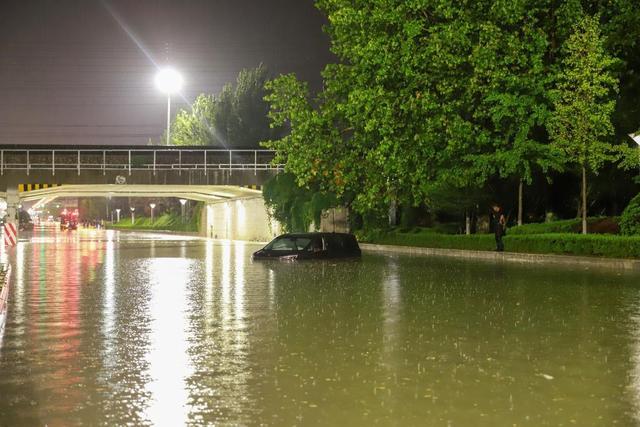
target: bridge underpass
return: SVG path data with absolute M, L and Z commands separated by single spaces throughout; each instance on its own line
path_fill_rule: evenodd
M 223 150 L 198 147 L 106 147 L 92 148 L 50 147 L 25 148 L 0 145 L 0 197 L 6 199 L 8 220 L 15 220 L 18 204 L 30 202 L 41 205 L 63 197 L 83 198 L 88 197 L 136 197 L 153 198 L 172 197 L 204 202 L 201 220 L 201 235 L 214 238 L 265 241 L 281 231 L 279 225 L 271 221 L 258 188 L 268 179 L 282 169 L 281 165 L 272 165 L 274 153 L 268 150 Z M 36 187 L 44 183 L 55 185 L 47 188 L 21 192 L 17 188 Z
M 280 233 L 280 226 L 269 216 L 260 190 L 235 186 L 214 185 L 210 186 L 198 185 L 143 185 L 127 184 L 121 185 L 109 184 L 85 185 L 64 185 L 43 189 L 11 194 L 3 192 L 0 196 L 15 205 L 33 203 L 32 208 L 37 210 L 57 199 L 64 198 L 170 198 L 185 199 L 204 203 L 200 219 L 200 235 L 211 238 L 256 241 L 265 241 Z

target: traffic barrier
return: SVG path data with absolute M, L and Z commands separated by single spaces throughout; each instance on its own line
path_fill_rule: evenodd
M 15 224 L 11 223 L 5 223 L 3 226 L 4 245 L 11 247 L 17 245 L 17 230 Z
M 8 302 L 10 282 L 11 272 L 11 268 L 8 264 L 5 270 L 0 272 L 0 342 L 1 344 L 5 326 L 7 316 Z
M 18 191 L 19 193 L 26 192 L 43 189 L 51 188 L 60 186 L 62 184 L 51 184 L 45 183 L 43 184 L 19 184 L 18 187 Z

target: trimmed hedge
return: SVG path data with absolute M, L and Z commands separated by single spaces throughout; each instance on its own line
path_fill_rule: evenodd
M 520 226 L 515 226 L 508 229 L 507 235 L 530 235 L 554 233 L 580 233 L 582 229 L 581 219 L 569 219 L 543 223 L 536 223 L 524 224 Z M 589 233 L 606 234 L 618 234 L 620 230 L 617 217 L 593 217 L 587 219 L 587 226 Z
M 380 244 L 407 246 L 430 247 L 436 248 L 453 249 L 480 250 L 486 251 L 495 249 L 495 237 L 491 234 L 456 235 L 450 234 L 442 234 L 436 233 L 430 230 L 425 230 L 418 233 L 407 233 L 376 231 L 358 235 L 359 241 Z
M 640 236 L 585 235 L 569 233 L 555 233 L 549 234 L 509 235 L 504 237 L 506 251 L 511 252 L 553 254 L 608 257 L 617 258 L 640 258 Z M 455 249 L 490 251 L 495 250 L 495 240 L 493 234 L 457 235 L 447 235 L 431 233 L 413 233 L 383 232 L 379 231 L 359 236 L 362 242 L 392 245 Z
M 622 236 L 590 234 L 586 235 L 578 234 L 558 234 L 524 235 L 505 236 L 506 250 L 517 252 L 564 254 L 587 256 L 594 256 L 618 258 L 640 258 L 640 236 Z
M 480 251 L 489 251 L 496 248 L 496 243 L 493 234 L 473 234 L 469 236 L 462 234 L 440 234 L 432 232 L 413 233 L 379 232 L 369 234 L 360 238 L 362 242 L 377 243 L 383 245 L 414 246 L 419 246 L 427 248 L 460 249 L 464 249 Z

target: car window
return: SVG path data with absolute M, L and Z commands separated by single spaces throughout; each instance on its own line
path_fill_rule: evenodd
M 294 238 L 285 237 L 287 238 L 280 238 L 273 241 L 265 247 L 266 250 L 281 251 L 297 251 L 296 242 Z
M 313 239 L 312 240 L 306 248 L 307 251 L 312 252 L 319 252 L 324 250 L 325 248 L 323 239 L 319 237 L 317 237 Z
M 344 242 L 340 235 L 332 235 L 330 239 L 330 247 L 332 251 L 336 252 L 340 252 L 344 251 Z
M 310 242 L 311 242 L 311 238 L 301 237 L 295 238 L 297 249 L 301 251 L 308 247 Z

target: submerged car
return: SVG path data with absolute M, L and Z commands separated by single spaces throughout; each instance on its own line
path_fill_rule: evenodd
M 309 259 L 328 259 L 361 257 L 361 252 L 357 240 L 352 234 L 340 233 L 299 233 L 285 234 L 277 237 L 262 249 L 255 252 L 252 257 L 254 259 L 282 259 L 286 260 Z

